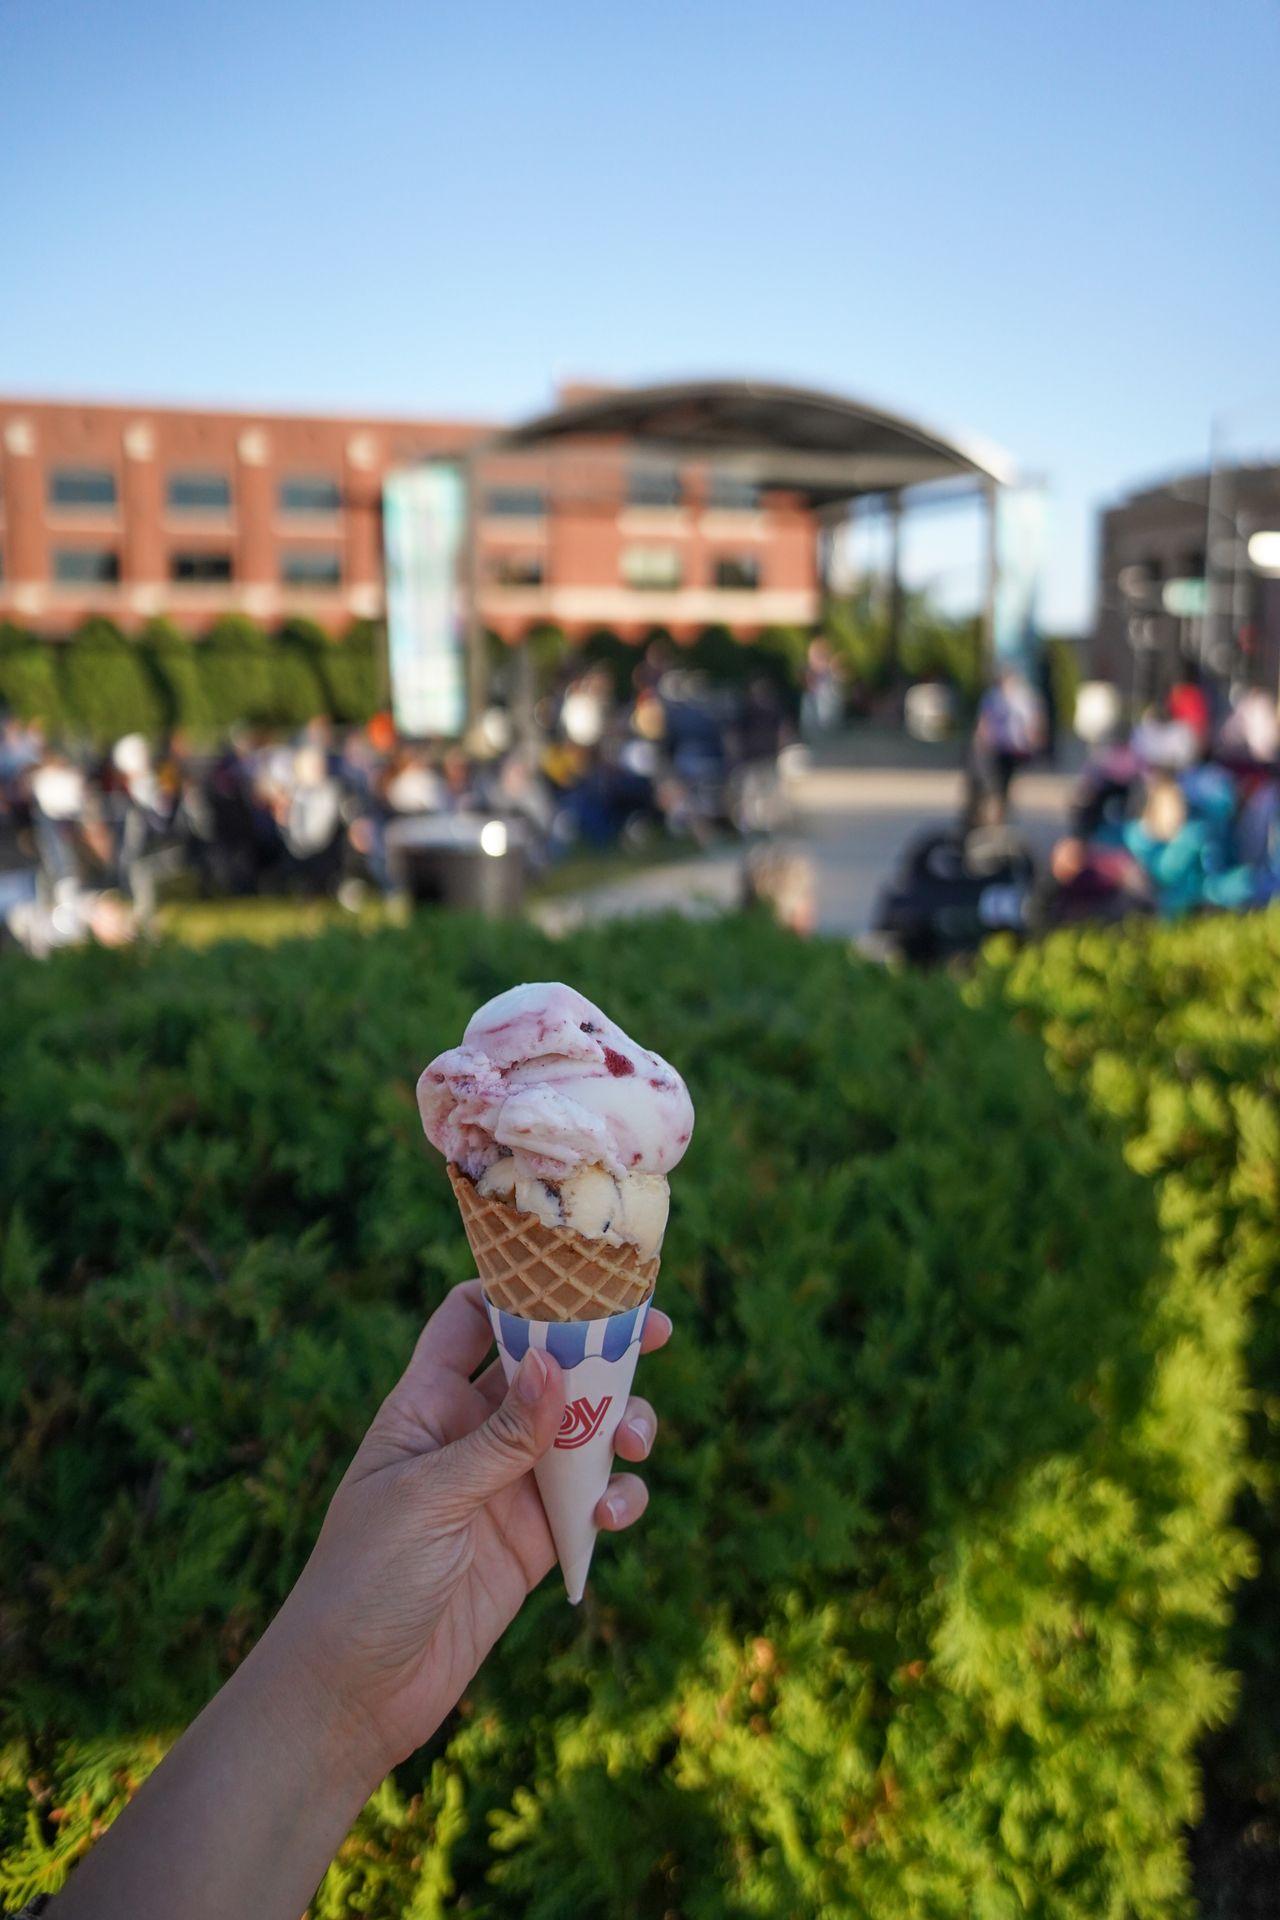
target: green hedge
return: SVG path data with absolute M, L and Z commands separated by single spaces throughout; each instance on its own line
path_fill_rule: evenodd
M 522 977 L 568 977 L 686 1070 L 700 1117 L 677 1193 L 660 1290 L 679 1335 L 643 1380 L 664 1418 L 645 1523 L 599 1552 L 589 1603 L 574 1612 L 549 1580 L 475 1682 L 458 1716 L 369 1805 L 316 1899 L 315 1915 L 425 1920 L 461 1911 L 492 1920 L 714 1920 L 733 1915 L 1169 1920 L 1185 1912 L 1184 1824 L 1196 1811 L 1195 1741 L 1230 1713 L 1232 1689 L 1219 1664 L 1231 1591 L 1248 1558 L 1227 1517 L 1239 1483 L 1245 1284 L 1205 1270 L 1195 1221 L 1048 1072 L 1041 1043 L 1013 1031 L 1002 991 L 1031 1005 L 1035 976 L 994 974 L 973 1006 L 943 977 L 894 976 L 751 920 L 582 933 L 556 945 L 527 930 L 434 916 L 397 931 L 260 947 L 77 953 L 7 967 L 0 1003 L 0 1275 L 9 1327 L 0 1354 L 0 1553 L 6 1669 L 0 1730 L 0 1903 L 53 1885 L 260 1630 L 296 1575 L 345 1460 L 430 1308 L 469 1266 L 446 1183 L 420 1137 L 413 1077 L 482 999 Z M 1049 995 L 1073 1017 L 1081 999 L 1069 965 Z M 1220 1088 L 1260 1153 L 1249 1099 Z
M 731 630 L 723 625 L 708 625 L 689 641 L 674 642 L 666 629 L 654 629 L 644 642 L 625 642 L 610 630 L 600 629 L 588 635 L 580 648 L 583 663 L 602 666 L 609 672 L 616 698 L 625 701 L 633 697 L 635 669 L 642 664 L 650 639 L 663 640 L 675 668 L 703 673 L 721 687 L 738 688 L 761 676 L 770 680 L 786 703 L 799 695 L 810 634 L 799 627 L 770 626 L 749 641 L 736 640 Z
M 133 731 L 155 737 L 164 727 L 167 704 L 154 657 L 107 621 L 96 619 L 87 622 L 57 657 L 65 724 L 68 730 L 104 746 Z
M 104 619 L 90 620 L 67 641 L 45 641 L 17 627 L 0 627 L 0 703 L 27 719 L 40 719 L 52 734 L 88 739 L 101 746 L 133 730 L 153 736 L 180 728 L 197 742 L 215 739 L 239 722 L 294 728 L 322 713 L 347 724 L 365 722 L 382 704 L 382 630 L 374 622 L 355 622 L 342 639 L 333 641 L 314 623 L 294 619 L 273 633 L 241 615 L 218 620 L 205 637 L 189 638 L 168 620 L 151 621 L 135 640 Z
M 1155 1185 L 1171 1277 L 1166 1307 L 1166 1420 L 1185 1418 L 1186 1392 L 1176 1330 L 1181 1322 L 1192 1350 L 1205 1350 L 1241 1410 L 1247 1406 L 1247 1456 L 1238 1519 L 1249 1535 L 1255 1575 L 1237 1598 L 1229 1659 L 1240 1676 L 1238 1717 L 1205 1748 L 1205 1807 L 1193 1847 L 1200 1910 L 1207 1920 L 1272 1920 L 1280 1894 L 1280 913 L 1242 919 L 1214 918 L 1189 927 L 1140 929 L 1118 936 L 1087 930 L 1023 952 L 993 951 L 977 990 L 996 994 L 1040 1035 L 1054 1069 L 1123 1137 L 1128 1161 Z M 1243 1341 L 1248 1398 L 1241 1403 L 1236 1376 Z M 1219 1442 L 1224 1462 L 1237 1444 L 1234 1428 Z
M 0 707 L 14 712 L 23 720 L 40 721 L 51 731 L 60 731 L 64 718 L 64 702 L 59 681 L 57 648 L 40 641 L 25 630 L 4 622 L 0 627 Z

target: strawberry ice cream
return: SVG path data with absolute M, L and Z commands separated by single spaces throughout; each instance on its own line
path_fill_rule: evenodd
M 690 1140 L 694 1111 L 682 1079 L 659 1055 L 639 1047 L 584 996 L 559 983 L 537 983 L 516 987 L 483 1005 L 467 1024 L 461 1045 L 439 1056 L 421 1075 L 416 1093 L 425 1132 L 434 1145 L 485 1193 L 538 1217 L 547 1226 L 568 1226 L 589 1237 L 631 1244 L 647 1257 L 660 1246 L 668 1205 L 666 1175 L 680 1160 Z

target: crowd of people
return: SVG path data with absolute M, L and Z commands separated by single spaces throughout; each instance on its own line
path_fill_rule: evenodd
M 332 895 L 348 905 L 414 888 L 406 850 L 446 819 L 501 822 L 535 872 L 571 849 L 634 845 L 664 835 L 704 844 L 720 830 L 765 836 L 782 821 L 779 756 L 791 740 L 829 731 L 838 685 L 825 652 L 811 650 L 798 701 L 765 669 L 728 684 L 687 668 L 667 642 L 654 641 L 629 670 L 579 659 L 525 716 L 495 704 L 461 742 L 428 745 L 398 737 L 389 715 L 345 731 L 317 718 L 290 739 L 242 728 L 213 749 L 175 736 L 158 745 L 132 733 L 100 752 L 49 741 L 39 723 L 0 715 L 0 938 L 37 953 L 88 939 L 118 945 L 148 923 L 165 889 L 211 898 L 267 894 Z M 1130 728 L 1113 689 L 1091 687 L 1077 720 L 1092 749 L 1046 884 L 1008 868 L 1003 891 L 1037 900 L 1037 924 L 1260 905 L 1280 894 L 1280 723 L 1273 697 L 1248 688 L 1222 707 L 1190 671 Z M 969 753 L 967 801 L 958 847 L 1005 828 L 1014 778 L 1045 753 L 1050 728 L 1042 696 L 1013 668 L 1004 670 L 981 698 Z M 812 878 L 782 882 L 766 846 L 746 874 L 751 899 L 786 893 L 785 921 L 803 928 L 814 921 Z M 956 852 L 947 887 L 964 888 L 967 854 Z M 934 888 L 939 857 L 929 854 L 927 881 Z
M 1074 797 L 1069 832 L 1055 846 L 1052 858 L 1055 923 L 1084 918 L 1118 918 L 1133 912 L 1175 917 L 1203 909 L 1241 910 L 1264 905 L 1280 894 L 1280 724 L 1275 697 L 1262 688 L 1243 688 L 1218 712 L 1209 689 L 1189 672 L 1130 729 L 1122 725 L 1117 703 L 1101 695 L 1096 719 L 1082 716 L 1095 745 Z
M 1116 688 L 1101 682 L 1086 683 L 1077 704 L 1074 728 L 1091 750 L 1071 797 L 1066 831 L 1054 844 L 1046 869 L 1010 816 L 1011 789 L 1020 770 L 1046 758 L 1049 730 L 1043 699 L 1014 668 L 1006 668 L 982 697 L 970 746 L 965 807 L 958 821 L 912 838 L 880 896 L 875 929 L 906 957 L 923 964 L 970 952 L 998 928 L 1024 937 L 1087 921 L 1112 922 L 1134 915 L 1172 918 L 1203 911 L 1247 911 L 1280 897 L 1280 722 L 1275 695 L 1261 688 L 1211 689 L 1190 669 L 1130 725 Z
M 1047 911 L 1052 924 L 1079 918 L 1117 918 L 1131 912 L 1176 916 L 1204 908 L 1242 909 L 1265 904 L 1280 894 L 1280 719 L 1275 696 L 1261 687 L 1243 687 L 1223 695 L 1190 667 L 1129 726 L 1114 688 L 1097 684 L 1086 687 L 1077 727 L 1092 749 L 1073 800 L 1068 831 L 1053 849 Z M 1005 824 L 1012 780 L 1045 751 L 1046 726 L 1043 702 L 1016 669 L 1003 672 L 981 701 L 970 754 L 967 826 Z
M 520 845 L 535 870 L 577 845 L 601 848 L 663 834 L 703 841 L 724 825 L 747 832 L 769 824 L 777 801 L 777 758 L 790 733 L 786 704 L 774 681 L 763 675 L 733 689 L 711 685 L 702 675 L 681 671 L 659 642 L 642 656 L 624 693 L 604 666 L 584 664 L 539 703 L 535 726 L 518 731 L 505 708 L 491 708 L 465 741 L 434 747 L 400 739 L 388 715 L 342 733 L 320 718 L 288 740 L 243 728 L 212 751 L 175 736 L 157 747 L 137 733 L 124 736 L 105 751 L 71 750 L 46 738 L 40 723 L 0 718 L 0 936 L 38 953 L 88 938 L 112 945 L 129 939 L 150 919 L 162 889 L 176 882 L 203 897 L 280 893 L 333 894 L 349 905 L 368 891 L 390 895 L 405 886 L 396 823 L 450 815 L 518 822 Z

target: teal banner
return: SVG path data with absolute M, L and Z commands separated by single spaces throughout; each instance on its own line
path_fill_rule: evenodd
M 465 609 L 462 580 L 467 508 L 465 480 L 459 466 L 436 463 L 386 476 L 382 494 L 387 585 L 388 649 L 393 716 L 398 730 L 409 737 L 458 737 L 466 724 Z
M 1042 640 L 1038 624 L 1038 600 L 1047 547 L 1048 503 L 1044 487 L 1025 486 L 1000 488 L 996 504 L 996 539 L 997 571 L 993 646 L 996 663 L 1020 667 L 1026 674 L 1033 674 Z

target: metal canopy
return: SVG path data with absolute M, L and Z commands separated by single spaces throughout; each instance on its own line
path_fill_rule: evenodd
M 919 423 L 834 393 L 752 380 L 719 380 L 674 383 L 604 392 L 519 424 L 489 444 L 493 450 L 531 449 L 559 441 L 608 438 L 644 443 L 649 453 L 683 459 L 701 456 L 763 486 L 774 486 L 802 494 L 814 508 L 862 497 L 945 481 L 1011 484 L 1016 472 L 1010 457 L 989 445 L 943 436 Z

